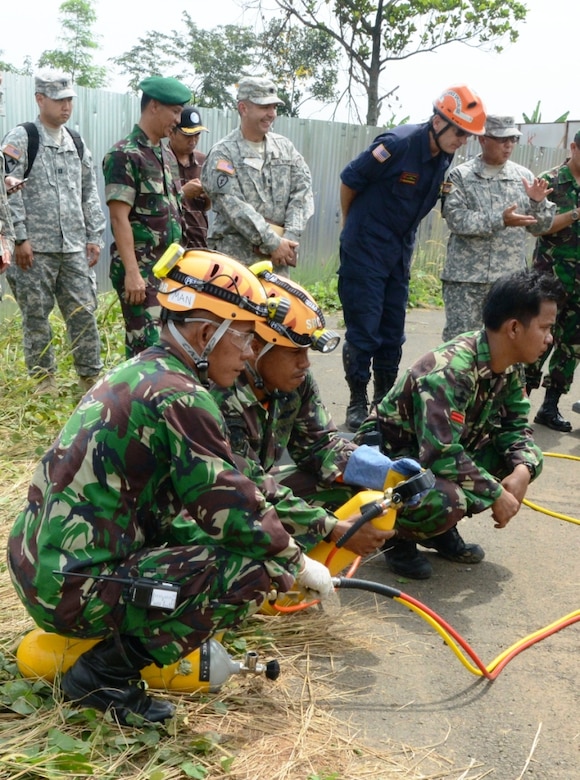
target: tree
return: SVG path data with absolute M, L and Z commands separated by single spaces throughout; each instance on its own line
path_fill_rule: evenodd
M 378 125 L 381 107 L 396 92 L 396 87 L 385 90 L 380 83 L 389 62 L 408 58 L 423 52 L 434 51 L 445 45 L 457 42 L 479 46 L 490 46 L 497 51 L 502 51 L 501 42 L 506 38 L 513 43 L 519 35 L 512 25 L 526 18 L 527 8 L 516 0 L 274 0 L 287 19 L 293 18 L 309 29 L 323 31 L 334 39 L 342 49 L 347 59 L 347 86 L 343 95 L 353 103 L 356 87 L 362 88 L 367 98 L 366 124 Z
M 126 53 L 112 60 L 122 71 L 130 76 L 129 87 L 136 92 L 142 79 L 150 75 L 174 76 L 188 85 L 192 92 L 192 101 L 200 107 L 235 107 L 235 100 L 229 90 L 244 71 L 253 66 L 258 42 L 256 35 L 250 28 L 233 25 L 219 26 L 211 30 L 199 29 L 188 13 L 183 12 L 184 30 L 174 30 L 169 35 L 157 32 L 149 32 L 138 40 L 138 44 Z
M 44 51 L 37 62 L 39 67 L 49 67 L 69 73 L 79 86 L 98 88 L 105 86 L 107 82 L 105 67 L 93 65 L 92 52 L 98 49 L 99 45 L 94 38 L 92 27 L 97 18 L 91 3 L 86 0 L 66 0 L 59 7 L 61 16 L 59 20 L 63 29 L 61 38 L 62 48 Z
M 279 108 L 279 113 L 297 117 L 299 110 L 307 100 L 316 99 L 325 103 L 336 100 L 337 69 L 339 57 L 338 51 L 333 39 L 325 31 L 292 26 L 288 19 L 284 20 L 271 20 L 259 37 L 262 49 L 260 63 L 277 83 L 279 87 L 278 91 L 285 104 Z

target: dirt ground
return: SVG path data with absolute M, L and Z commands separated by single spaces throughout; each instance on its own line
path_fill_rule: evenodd
M 371 744 L 382 748 L 390 740 L 418 747 L 430 746 L 451 763 L 444 774 L 434 774 L 442 765 L 423 761 L 419 768 L 428 777 L 451 777 L 463 780 L 488 776 L 504 780 L 532 777 L 542 780 L 574 780 L 580 776 L 580 724 L 579 686 L 577 677 L 579 624 L 573 625 L 527 649 L 510 662 L 493 683 L 476 676 L 464 667 L 431 626 L 398 602 L 358 591 L 343 591 L 340 595 L 346 604 L 376 602 L 376 617 L 366 618 L 368 635 L 374 637 L 372 652 L 360 651 L 346 641 L 343 657 L 337 652 L 338 663 L 343 665 L 338 683 L 350 694 L 334 710 L 336 715 L 350 721 Z M 356 576 L 385 584 L 412 595 L 443 617 L 471 646 L 487 666 L 515 642 L 580 608 L 580 527 L 524 507 L 505 529 L 495 530 L 489 512 L 464 521 L 459 526 L 464 539 L 482 544 L 487 556 L 481 564 L 469 567 L 444 561 L 432 552 L 434 573 L 430 581 L 402 581 L 386 569 L 382 557 L 364 563 Z M 548 457 L 541 477 L 532 485 L 527 498 L 555 512 L 580 519 L 580 496 L 577 488 L 580 462 Z M 343 426 L 347 397 L 339 349 L 329 355 L 313 355 L 313 370 L 337 426 Z M 414 310 L 409 313 L 402 367 L 439 342 L 444 316 L 442 311 Z M 536 425 L 536 439 L 544 451 L 580 456 L 580 415 L 570 411 L 573 402 L 580 399 L 580 373 L 570 394 L 561 400 L 561 412 L 575 425 L 571 434 L 560 434 Z M 532 394 L 532 418 L 543 397 L 541 390 Z

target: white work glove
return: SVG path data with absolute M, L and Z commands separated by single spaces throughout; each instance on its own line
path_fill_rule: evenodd
M 321 599 L 326 599 L 330 597 L 334 594 L 334 587 L 332 583 L 332 576 L 326 566 L 315 560 L 304 555 L 302 565 L 296 577 L 297 581 L 304 589 L 314 591 L 318 593 Z

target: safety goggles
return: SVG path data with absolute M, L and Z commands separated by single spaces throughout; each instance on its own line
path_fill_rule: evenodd
M 255 335 L 254 331 L 247 332 L 245 331 L 240 331 L 232 327 L 223 328 L 222 333 L 229 332 L 232 342 L 241 352 L 247 351 L 250 347 L 253 341 Z M 197 318 L 185 318 L 183 321 L 187 323 L 195 322 L 199 322 L 214 325 L 218 329 L 222 323 L 219 323 L 206 318 Z

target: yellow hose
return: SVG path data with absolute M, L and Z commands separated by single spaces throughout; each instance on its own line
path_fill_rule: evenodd
M 534 510 L 555 518 L 578 525 L 580 525 L 580 520 L 572 517 L 565 514 L 556 512 L 548 509 L 525 498 L 522 503 L 528 507 Z M 546 457 L 550 457 L 580 461 L 580 456 L 569 455 L 565 454 L 549 452 L 545 452 L 542 454 Z

